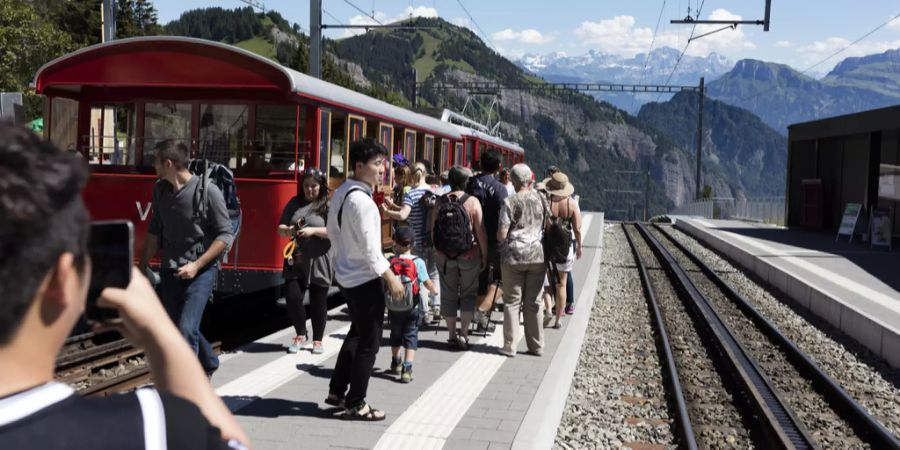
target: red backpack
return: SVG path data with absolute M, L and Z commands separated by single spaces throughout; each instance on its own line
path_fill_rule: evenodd
M 401 312 L 411 311 L 416 305 L 419 294 L 419 286 L 418 275 L 415 260 L 396 256 L 390 259 L 390 269 L 394 274 L 398 276 L 404 287 L 404 295 L 399 298 L 395 298 L 385 291 L 386 306 L 390 311 Z

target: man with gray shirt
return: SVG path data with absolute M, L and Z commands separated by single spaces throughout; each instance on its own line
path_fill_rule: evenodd
M 202 191 L 201 178 L 192 175 L 188 168 L 188 150 L 184 144 L 169 140 L 157 145 L 154 167 L 159 178 L 154 188 L 152 198 L 152 213 L 139 267 L 144 273 L 149 261 L 161 247 L 160 285 L 162 303 L 198 357 L 208 376 L 218 369 L 219 361 L 210 344 L 200 332 L 199 327 L 206 304 L 210 297 L 219 273 L 219 258 L 234 241 L 233 230 L 223 195 L 214 183 L 206 185 L 206 213 L 201 212 Z

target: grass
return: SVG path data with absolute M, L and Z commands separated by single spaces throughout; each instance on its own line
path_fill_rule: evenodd
M 275 50 L 273 44 L 261 37 L 256 37 L 243 41 L 233 44 L 238 47 L 252 52 L 267 58 L 274 60 L 276 59 Z

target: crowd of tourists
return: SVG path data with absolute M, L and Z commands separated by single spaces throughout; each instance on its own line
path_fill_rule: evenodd
M 538 357 L 544 353 L 544 327 L 559 328 L 565 314 L 573 314 L 571 267 L 582 254 L 581 213 L 568 176 L 552 167 L 541 183 L 525 163 L 504 169 L 497 154 L 485 151 L 476 163 L 477 171 L 457 165 L 437 175 L 429 161 L 409 162 L 396 155 L 387 166 L 390 150 L 369 137 L 349 145 L 350 178 L 330 193 L 325 173 L 307 168 L 299 179 L 298 194 L 287 203 L 273 231 L 290 242 L 285 252 L 283 293 L 295 335 L 286 351 L 323 354 L 329 287 L 339 286 L 352 324 L 339 350 L 325 403 L 338 408 L 335 415 L 344 419 L 378 421 L 386 415 L 366 402 L 367 388 L 387 320 L 390 328 L 391 371 L 400 382 L 411 383 L 420 326 L 445 327 L 450 350 L 470 350 L 470 331 L 496 332 L 490 312 L 503 308 L 501 354 L 513 358 L 517 353 L 521 316 L 527 353 Z M 226 197 L 213 183 L 206 186 L 190 171 L 187 147 L 174 141 L 164 141 L 155 150 L 154 167 L 159 178 L 153 191 L 153 208 L 141 258 L 127 289 L 106 289 L 100 296 L 100 305 L 118 310 L 121 322 L 94 324 L 100 329 L 115 328 L 146 351 L 157 389 L 143 389 L 119 399 L 85 399 L 53 380 L 53 360 L 84 309 L 91 264 L 86 255 L 88 216 L 80 195 L 88 174 L 83 162 L 21 129 L 0 123 L 0 239 L 0 366 L 0 448 L 56 448 L 62 439 L 82 438 L 88 447 L 104 447 L 90 431 L 98 423 L 110 423 L 110 439 L 135 427 L 152 423 L 177 448 L 243 448 L 249 440 L 208 383 L 220 362 L 200 330 L 200 320 L 218 277 L 220 257 L 230 249 L 236 230 L 226 208 Z M 147 279 L 149 261 L 159 252 L 161 264 L 156 292 Z M 392 170 L 393 188 L 379 205 L 374 199 L 387 170 Z M 393 247 L 387 255 L 382 249 L 382 217 L 390 219 Z M 40 433 L 48 423 L 65 433 Z M 163 419 L 148 417 L 158 411 Z

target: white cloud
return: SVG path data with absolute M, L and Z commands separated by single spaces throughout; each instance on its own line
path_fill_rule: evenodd
M 801 46 L 797 48 L 798 55 L 804 67 L 799 70 L 805 69 L 809 65 L 814 64 L 842 49 L 852 42 L 844 37 L 830 37 L 823 40 L 813 42 L 812 44 Z M 863 40 L 848 48 L 845 51 L 816 67 L 817 70 L 829 70 L 842 60 L 848 57 L 862 56 L 880 53 L 900 47 L 900 39 L 892 41 L 869 41 Z
M 629 57 L 647 51 L 653 38 L 653 29 L 649 27 L 638 27 L 633 16 L 616 16 L 596 22 L 590 21 L 583 22 L 573 31 L 582 44 L 605 52 Z M 729 56 L 757 47 L 747 38 L 742 26 L 734 30 L 724 30 L 692 41 L 688 47 L 687 55 L 705 56 L 714 51 Z M 686 30 L 674 30 L 658 33 L 653 48 L 666 47 L 683 48 L 691 27 L 685 24 Z M 741 20 L 740 16 L 735 15 L 724 9 L 717 9 L 708 16 L 709 20 Z M 693 35 L 697 36 L 719 29 L 723 25 L 697 25 Z
M 455 25 L 460 27 L 464 27 L 469 29 L 477 33 L 472 22 L 468 18 L 464 17 L 455 17 L 450 22 Z
M 496 41 L 517 41 L 526 44 L 545 44 L 554 40 L 554 36 L 546 36 L 534 29 L 527 29 L 520 31 L 515 31 L 511 29 L 505 29 L 503 30 L 492 34 L 492 39 Z
M 434 18 L 438 17 L 438 12 L 434 7 L 419 6 L 413 7 L 408 5 L 401 16 L 391 21 L 394 21 L 406 19 L 414 17 L 419 17 Z
M 781 40 L 776 42 L 775 42 L 774 46 L 780 48 L 787 48 L 792 47 L 793 44 L 789 41 L 785 40 Z

